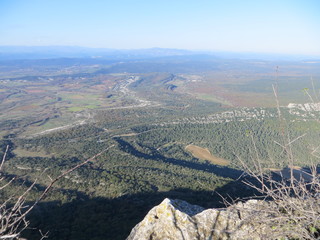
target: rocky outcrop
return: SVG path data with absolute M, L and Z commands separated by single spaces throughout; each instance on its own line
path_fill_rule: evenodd
M 151 209 L 144 219 L 132 230 L 127 240 L 155 240 L 159 239 L 174 240 L 191 240 L 214 239 L 275 239 L 270 237 L 272 232 L 272 236 L 280 235 L 284 233 L 271 224 L 266 224 L 266 221 L 258 221 L 265 219 L 270 219 L 263 210 L 270 204 L 264 201 L 250 200 L 245 203 L 241 202 L 224 209 L 208 209 L 206 210 L 199 206 L 191 205 L 184 201 L 180 200 L 175 200 L 165 199 L 161 204 Z

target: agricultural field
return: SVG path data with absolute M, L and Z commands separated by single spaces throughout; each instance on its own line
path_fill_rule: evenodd
M 186 145 L 186 150 L 192 154 L 195 158 L 198 158 L 203 160 L 207 160 L 213 164 L 222 166 L 226 166 L 229 165 L 229 161 L 228 161 L 224 159 L 213 156 L 207 148 L 202 148 L 198 146 L 192 145 L 188 145 L 187 147 Z
M 83 65 L 76 67 L 63 65 L 63 73 L 54 70 L 59 68 L 55 65 L 50 68 L 50 64 L 44 68 L 43 66 L 39 68 L 50 69 L 50 75 L 27 71 L 24 76 L 16 75 L 14 69 L 21 67 L 13 65 L 9 69 L 4 68 L 0 80 L 1 122 L 9 121 L 24 122 L 14 129 L 10 129 L 15 132 L 27 131 L 29 135 L 56 127 L 63 126 L 65 122 L 78 124 L 89 120 L 95 110 L 104 110 L 132 108 L 156 108 L 163 107 L 167 108 L 178 107 L 185 109 L 200 104 L 204 105 L 214 103 L 224 108 L 241 107 L 274 107 L 275 101 L 272 85 L 276 85 L 281 106 L 294 102 L 303 103 L 311 101 L 303 90 L 308 88 L 314 94 L 320 84 L 318 63 L 309 63 L 305 62 L 297 63 L 285 62 L 281 64 L 263 61 L 258 62 L 250 61 L 225 60 L 220 62 L 214 62 L 214 67 L 207 67 L 206 71 L 196 71 L 189 73 L 189 65 L 185 63 L 185 68 L 180 65 L 173 73 L 158 72 L 150 73 L 149 66 L 157 63 L 140 63 L 139 68 L 143 72 L 133 72 L 133 67 L 131 63 L 126 63 L 109 65 Z M 5 135 L 6 128 L 1 128 L 0 135 Z M 126 73 L 118 72 L 119 65 Z M 37 62 L 32 62 L 35 69 Z M 142 68 L 145 64 L 146 71 Z M 176 72 L 179 68 L 181 72 Z
M 107 234 L 115 239 L 123 239 L 146 212 L 165 197 L 179 198 L 204 206 L 221 206 L 220 194 L 227 196 L 244 197 L 254 193 L 237 180 L 242 174 L 239 158 L 248 163 L 252 158 L 254 140 L 263 169 L 281 169 L 287 165 L 282 150 L 277 143 L 282 141 L 279 129 L 286 125 L 292 138 L 300 138 L 295 143 L 296 165 L 302 167 L 316 161 L 316 157 L 307 154 L 309 149 L 317 153 L 320 130 L 317 120 L 320 115 L 320 108 L 317 104 L 320 83 L 319 62 L 285 62 L 207 58 L 189 56 L 187 60 L 179 57 L 153 59 L 100 61 L 84 59 L 29 60 L 11 63 L 5 62 L 0 68 L 0 140 L 2 152 L 8 144 L 10 149 L 5 167 L 7 176 L 21 176 L 21 182 L 38 181 L 37 189 L 42 189 L 48 182 L 48 177 L 52 178 L 69 168 L 103 151 L 98 158 L 57 183 L 55 190 L 31 217 L 34 229 L 65 229 L 51 234 L 51 239 L 86 239 L 93 234 L 98 239 Z M 280 126 L 272 84 L 276 87 L 281 110 L 287 122 Z M 100 224 L 92 222 L 88 228 L 82 220 L 103 213 Z M 29 230 L 24 237 L 37 240 L 35 231 Z M 76 234 L 78 227 L 89 230 L 80 236 Z M 40 191 L 34 189 L 29 200 L 34 199 Z M 46 226 L 38 219 L 49 219 Z M 67 212 L 69 217 L 61 219 Z

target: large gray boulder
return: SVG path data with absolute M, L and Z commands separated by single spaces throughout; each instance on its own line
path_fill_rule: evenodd
M 206 210 L 199 206 L 192 205 L 182 200 L 175 200 L 165 199 L 161 204 L 151 209 L 144 219 L 133 228 L 127 240 L 155 240 L 159 239 L 166 240 L 191 240 L 214 239 L 272 239 L 277 230 L 280 236 L 282 232 L 271 224 L 267 224 L 268 221 L 255 221 L 261 219 L 266 219 L 269 217 L 263 210 L 270 204 L 263 201 L 254 200 L 250 200 L 245 203 L 238 203 L 227 208 L 221 209 L 208 209 Z

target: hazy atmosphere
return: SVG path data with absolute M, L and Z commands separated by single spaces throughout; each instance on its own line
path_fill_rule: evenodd
M 316 0 L 286 0 L 280 1 L 276 0 L 266 1 L 244 0 L 245 1 L 229 0 L 224 1 L 210 0 L 194 1 L 190 0 L 160 1 L 139 0 L 135 1 L 128 0 L 110 1 L 59 0 L 49 1 L 31 0 L 27 1 L 17 0 L 1 0 L 0 5 L 0 45 L 45 46 L 49 45 L 82 46 L 98 48 L 106 48 L 129 49 L 159 47 L 164 48 L 174 48 L 200 50 L 266 52 L 276 53 L 309 54 L 316 55 L 320 54 L 320 14 L 320 2 Z
M 267 239 L 320 239 L 320 0 L 87 0 L 0 0 L 0 239 L 23 240 L 193 240 L 222 239 L 230 240 Z

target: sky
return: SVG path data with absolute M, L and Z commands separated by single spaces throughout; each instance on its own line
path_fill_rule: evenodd
M 154 47 L 199 50 L 299 54 L 320 55 L 320 0 L 111 0 L 0 0 L 0 45 L 39 46 L 79 46 L 99 48 L 131 49 L 150 48 Z

